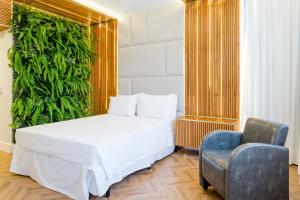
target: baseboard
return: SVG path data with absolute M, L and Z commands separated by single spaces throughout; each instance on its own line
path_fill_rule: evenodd
M 13 151 L 13 144 L 8 143 L 0 141 L 0 151 L 3 151 L 8 153 L 12 153 Z

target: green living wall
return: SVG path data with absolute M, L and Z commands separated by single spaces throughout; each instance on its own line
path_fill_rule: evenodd
M 90 107 L 89 93 L 90 89 L 89 77 L 90 73 L 89 67 L 89 63 L 91 59 L 92 51 L 88 33 L 88 28 L 75 22 L 43 13 L 24 6 L 14 5 L 11 31 L 14 39 L 14 44 L 9 53 L 9 57 L 13 73 L 13 100 L 12 109 L 13 123 L 12 125 L 13 129 L 35 125 L 60 121 L 78 118 L 89 115 Z

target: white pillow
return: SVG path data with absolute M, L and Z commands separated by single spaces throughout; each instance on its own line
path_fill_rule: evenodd
M 151 117 L 156 118 L 171 119 L 175 119 L 176 117 L 177 103 L 177 96 L 176 94 L 164 95 L 154 95 L 144 94 L 145 93 L 138 95 L 137 115 L 141 117 Z
M 137 96 L 135 95 L 119 95 L 115 97 L 110 97 L 110 100 L 108 112 L 109 114 L 127 116 L 131 117 L 135 116 L 137 103 Z

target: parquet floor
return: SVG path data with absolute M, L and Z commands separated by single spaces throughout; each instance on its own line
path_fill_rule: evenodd
M 172 155 L 154 164 L 150 170 L 144 169 L 129 176 L 119 183 L 112 186 L 111 195 L 109 199 L 114 200 L 213 200 L 222 199 L 211 187 L 209 191 L 205 191 L 198 185 L 198 155 L 194 152 L 189 152 L 181 151 L 181 152 L 172 154 Z M 27 177 L 19 176 L 8 172 L 11 159 L 11 155 L 6 153 L 0 152 L 0 200 L 65 200 L 70 199 L 63 195 L 45 188 L 41 186 Z M 290 200 L 300 199 L 300 188 L 299 179 L 296 166 L 290 166 Z M 91 197 L 90 200 L 105 200 L 105 197 Z

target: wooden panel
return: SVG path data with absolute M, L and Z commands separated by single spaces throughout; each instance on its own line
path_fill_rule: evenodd
M 87 25 L 96 24 L 112 19 L 112 17 L 111 17 L 93 9 L 71 0 L 13 0 L 16 2 L 22 3 L 42 10 L 45 11 L 53 13 L 76 21 Z
M 185 42 L 185 105 L 185 111 L 186 115 L 197 116 L 204 116 L 239 119 L 239 0 L 200 0 L 186 3 Z
M 183 117 L 185 118 L 180 118 L 176 120 L 176 135 L 175 139 L 176 141 L 176 145 L 181 146 L 187 148 L 198 149 L 200 144 L 202 140 L 206 134 L 212 131 L 219 130 L 230 130 L 237 131 L 239 128 L 239 122 L 236 120 L 224 120 L 216 118 L 216 119 L 201 118 L 197 118 Z
M 95 47 L 94 62 L 91 69 L 91 84 L 93 88 L 92 95 L 94 106 L 93 110 L 95 114 L 102 114 L 106 113 L 108 108 L 109 102 L 109 96 L 117 96 L 117 20 L 110 20 L 100 24 L 96 26 L 92 26 L 92 32 L 94 35 L 94 43 Z
M 0 0 L 0 31 L 5 30 L 9 28 L 9 25 L 11 17 L 11 10 L 12 0 Z

